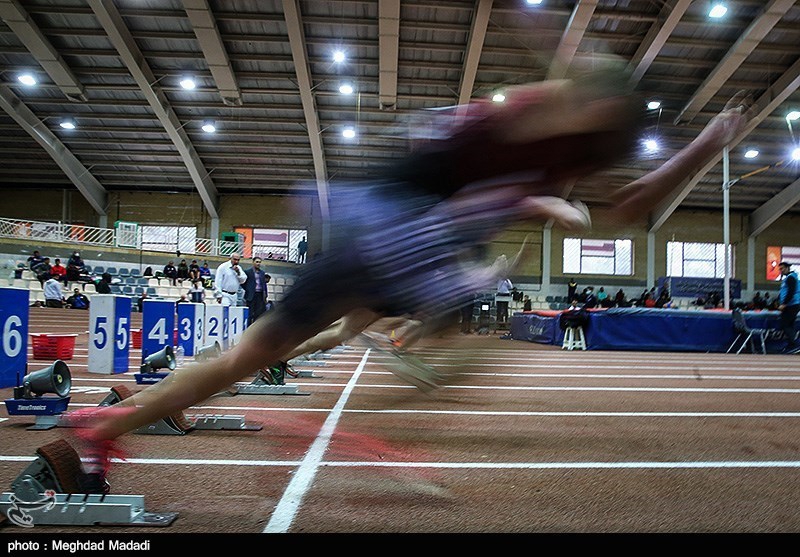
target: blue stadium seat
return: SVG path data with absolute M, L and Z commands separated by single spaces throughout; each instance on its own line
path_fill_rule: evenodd
M 137 284 L 141 286 L 148 286 L 149 282 L 149 279 L 144 277 L 133 278 L 138 281 Z
M 146 290 L 149 297 L 153 297 L 157 295 L 157 292 L 155 287 L 148 287 L 147 290 Z
M 85 269 L 86 273 L 91 274 L 93 274 L 93 270 L 91 266 L 87 265 L 85 265 Z
M 137 296 L 141 296 L 143 294 L 144 290 L 144 288 L 140 286 L 136 286 L 133 290 L 134 290 L 134 294 Z
M 135 286 L 138 284 L 138 279 L 132 277 L 129 277 L 125 278 L 124 283 L 128 285 Z
M 104 271 L 107 273 L 111 275 L 112 276 L 116 276 L 117 274 L 117 268 L 115 267 L 109 267 Z
M 118 273 L 117 271 L 117 276 L 124 278 L 131 276 L 130 274 L 130 270 L 127 268 L 119 268 Z
M 138 268 L 134 268 L 130 269 L 130 276 L 137 278 L 142 277 L 142 273 L 140 269 Z
M 129 285 L 125 285 L 121 287 L 121 292 L 123 295 L 132 296 L 134 293 L 133 287 Z
M 104 273 L 105 272 L 105 268 L 102 266 L 95 266 L 93 269 L 94 274 L 98 274 L 99 275 Z
M 122 294 L 122 290 L 119 284 L 112 284 L 111 283 L 110 288 L 112 294 Z

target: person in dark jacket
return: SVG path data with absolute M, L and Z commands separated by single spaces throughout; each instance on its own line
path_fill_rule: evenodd
M 781 273 L 784 277 L 780 289 L 778 301 L 778 308 L 781 313 L 780 319 L 781 327 L 786 339 L 786 346 L 783 352 L 793 353 L 798 351 L 798 345 L 796 339 L 795 321 L 800 309 L 800 290 L 798 287 L 798 277 L 796 272 L 791 270 L 791 264 L 785 261 L 780 263 L 779 268 Z

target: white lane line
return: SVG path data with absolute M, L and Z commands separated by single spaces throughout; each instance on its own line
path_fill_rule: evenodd
M 305 494 L 310 487 L 330 442 L 345 405 L 358 380 L 371 352 L 367 348 L 356 370 L 344 389 L 333 409 L 326 419 L 317 437 L 304 457 L 302 462 L 294 474 L 265 528 L 262 533 L 285 533 L 289 530 Z
M 556 412 L 532 411 L 485 411 L 451 410 L 393 409 L 345 409 L 341 413 L 380 414 L 433 414 L 463 416 L 504 416 L 537 417 L 626 417 L 661 418 L 665 417 L 684 418 L 718 418 L 722 417 L 743 418 L 800 418 L 800 412 L 645 412 L 609 412 L 575 411 Z M 273 407 L 225 406 L 195 406 L 187 410 L 219 411 L 274 412 L 291 412 L 328 413 L 333 411 L 329 408 L 295 408 Z M 75 403 L 71 406 L 92 407 L 97 405 L 86 403 Z
M 655 461 L 601 462 L 596 461 L 580 462 L 401 462 L 379 461 L 332 461 L 328 462 L 320 460 L 314 467 L 349 468 L 417 468 L 440 469 L 483 469 L 490 470 L 513 469 L 553 469 L 558 470 L 581 469 L 745 469 L 770 468 L 800 468 L 800 461 L 687 461 L 683 462 Z M 269 467 L 287 467 L 303 466 L 306 461 L 233 460 L 229 459 L 131 459 L 126 460 L 112 459 L 114 463 L 147 465 L 228 466 Z M 33 456 L 0 456 L 0 462 L 29 462 L 35 460 Z M 285 530 L 274 530 L 268 525 L 264 532 L 285 532 Z

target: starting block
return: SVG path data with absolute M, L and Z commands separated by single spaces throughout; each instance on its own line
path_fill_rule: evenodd
M 184 435 L 189 433 L 193 430 L 236 430 L 257 431 L 262 429 L 262 425 L 250 425 L 245 422 L 244 416 L 236 415 L 211 415 L 207 414 L 189 415 L 180 412 L 139 428 L 133 433 L 155 435 Z M 111 393 L 99 404 L 103 406 L 110 406 L 128 398 L 133 395 L 125 385 L 118 385 L 111 388 Z
M 0 494 L 0 511 L 15 525 L 26 527 L 42 525 L 109 525 L 150 526 L 163 527 L 171 525 L 177 517 L 177 512 L 153 513 L 145 511 L 144 495 L 117 495 L 81 492 L 78 482 L 83 470 L 79 455 L 65 440 L 58 440 L 37 449 L 37 458 L 12 482 L 11 491 Z
M 36 417 L 34 425 L 26 428 L 30 430 L 47 430 L 58 426 L 62 413 L 66 411 L 70 401 L 71 377 L 69 368 L 62 360 L 56 360 L 51 366 L 26 375 L 20 386 L 14 388 L 14 398 L 5 400 L 6 409 L 9 415 L 32 415 Z M 53 393 L 57 396 L 43 396 Z
M 228 393 L 232 396 L 239 394 L 270 395 L 308 395 L 311 393 L 300 393 L 298 385 L 288 385 L 283 382 L 285 374 L 292 376 L 296 373 L 289 363 L 285 363 L 277 368 L 259 369 L 256 373 L 256 377 L 250 384 L 238 384 L 234 386 L 233 391 Z

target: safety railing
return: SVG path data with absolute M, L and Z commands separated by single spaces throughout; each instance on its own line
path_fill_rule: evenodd
M 130 249 L 153 251 L 168 253 L 203 256 L 228 256 L 234 252 L 243 253 L 245 248 L 244 243 L 200 238 L 174 238 L 166 235 L 162 238 L 151 239 L 143 244 L 140 231 L 132 236 L 129 229 L 121 232 L 126 235 L 123 241 L 117 241 L 118 230 L 69 224 L 14 219 L 0 218 L 0 237 L 35 242 L 47 242 L 64 243 L 78 246 L 82 245 L 106 247 L 124 246 Z

